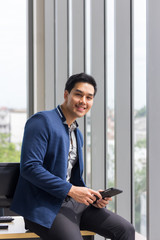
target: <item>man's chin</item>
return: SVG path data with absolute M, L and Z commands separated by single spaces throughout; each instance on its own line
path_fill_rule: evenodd
M 78 118 L 82 117 L 87 113 L 85 112 L 77 112 L 77 114 L 76 114 Z

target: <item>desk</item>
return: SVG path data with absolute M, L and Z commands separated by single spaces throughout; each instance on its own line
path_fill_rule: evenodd
M 34 233 L 30 232 L 26 232 L 24 225 L 24 222 L 22 217 L 17 215 L 11 223 L 7 223 L 9 229 L 5 230 L 0 229 L 0 239 L 40 239 L 39 236 Z M 81 231 L 81 233 L 83 237 L 87 236 L 87 239 L 93 240 L 94 238 L 95 233 L 88 231 Z

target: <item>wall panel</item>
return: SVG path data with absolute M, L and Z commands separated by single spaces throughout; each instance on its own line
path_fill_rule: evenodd
M 147 177 L 148 181 L 148 192 L 147 196 L 148 200 L 148 219 L 147 217 L 148 225 L 147 229 L 148 231 L 148 240 L 159 240 L 159 224 L 160 206 L 159 208 L 160 191 L 157 191 L 157 186 L 159 190 L 160 174 L 159 175 L 160 166 L 160 162 L 159 158 L 160 154 L 159 140 L 160 132 L 160 96 L 159 92 L 160 88 L 160 69 L 159 64 L 160 49 L 159 45 L 160 41 L 160 29 L 158 23 L 160 20 L 159 10 L 160 8 L 160 2 L 157 0 L 153 1 L 149 0 L 147 2 L 147 27 L 148 25 L 147 32 L 147 101 L 148 109 L 147 118 L 147 122 L 148 136 L 147 134 L 148 149 L 147 153 L 148 157 L 148 173 Z
M 68 50 L 68 1 L 64 0 L 55 0 L 55 75 L 56 87 L 55 91 L 56 97 L 55 102 L 56 100 L 56 105 L 62 103 L 63 99 L 64 85 L 69 75 Z
M 131 102 L 131 64 L 131 26 L 130 5 L 130 1 L 126 0 L 116 1 L 115 6 L 115 70 L 115 117 L 116 127 L 115 131 L 116 137 L 116 145 L 115 149 L 116 157 L 116 179 L 117 187 L 123 189 L 123 194 L 117 202 L 117 209 L 118 213 L 130 221 L 131 219 L 131 205 L 132 181 L 131 177 L 132 165 L 131 161 L 132 159 L 132 134 L 131 136 L 132 131 L 131 114 L 132 109 Z
M 38 1 L 33 1 L 33 5 L 34 9 L 33 14 L 33 19 L 34 17 L 33 24 L 34 31 L 33 40 L 34 46 L 33 50 L 34 58 L 33 57 L 34 65 L 34 112 L 40 111 L 44 109 L 45 107 L 45 86 L 44 82 L 45 74 L 45 58 L 44 60 L 45 52 L 45 47 L 44 40 L 45 42 L 44 29 L 44 2 L 45 1 L 42 0 Z
M 54 46 L 55 42 L 55 5 L 53 0 L 48 0 L 44 2 L 45 4 L 45 16 L 48 16 L 46 17 L 45 18 L 45 109 L 50 109 L 54 108 L 55 104 L 55 85 L 55 50 Z
M 77 73 L 84 72 L 84 54 L 85 56 L 84 47 L 84 32 L 85 28 L 84 23 L 85 25 L 84 6 L 84 1 L 74 0 L 70 0 L 69 3 L 69 61 L 70 59 L 69 64 L 70 64 L 69 69 L 69 75 L 71 75 Z
M 105 122 L 104 113 L 104 74 L 104 0 L 96 1 L 98 0 L 92 0 L 91 3 L 91 74 L 95 79 L 97 83 L 98 87 L 98 91 L 94 101 L 94 105 L 91 112 L 91 129 L 92 129 L 91 133 L 92 139 L 91 138 L 92 144 L 92 187 L 96 189 L 104 188 L 105 184 L 105 178 L 104 174 L 105 168 L 104 160 L 105 162 L 104 155 L 105 148 L 104 145 L 104 126 Z
M 84 33 L 85 25 L 84 27 L 85 22 L 84 13 L 84 1 L 74 0 L 70 0 L 69 3 L 69 13 L 68 11 L 69 17 L 69 76 L 73 74 L 84 72 L 85 53 L 84 50 L 84 37 L 85 37 Z M 84 133 L 84 119 L 78 119 L 80 126 L 81 131 Z

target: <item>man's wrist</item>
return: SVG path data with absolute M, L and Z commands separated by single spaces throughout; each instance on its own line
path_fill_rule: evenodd
M 72 185 L 68 193 L 68 196 L 72 197 L 73 195 L 73 191 L 74 193 L 75 186 Z

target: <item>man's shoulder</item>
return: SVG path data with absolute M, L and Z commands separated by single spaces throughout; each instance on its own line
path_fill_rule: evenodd
M 41 115 L 47 118 L 47 117 L 50 118 L 54 118 L 52 117 L 57 116 L 56 109 L 55 107 L 54 109 L 41 111 L 36 113 L 38 114 L 36 115 Z
M 52 118 L 57 115 L 56 110 L 56 108 L 50 110 L 46 110 L 40 111 L 32 115 L 29 119 L 36 118 Z
M 48 110 L 40 111 L 34 114 L 27 120 L 26 125 L 34 124 L 35 125 L 46 125 L 50 124 L 50 123 L 55 121 L 58 117 L 57 112 L 56 114 L 56 109 L 51 109 L 53 110 Z

